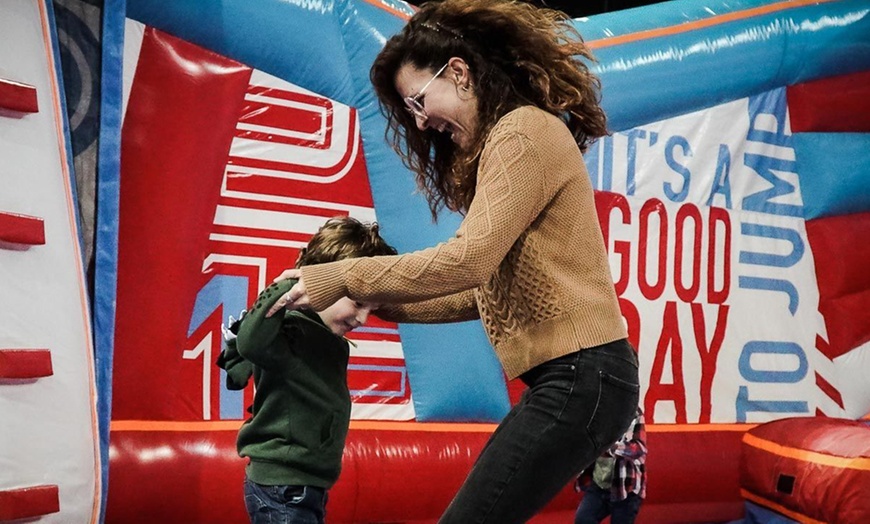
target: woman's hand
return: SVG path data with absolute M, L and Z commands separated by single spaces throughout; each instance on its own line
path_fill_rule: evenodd
M 300 279 L 302 274 L 300 269 L 296 268 L 288 269 L 283 271 L 280 275 L 273 279 L 273 283 L 288 279 Z
M 286 279 L 298 279 L 297 283 L 286 293 L 278 299 L 272 307 L 267 312 L 265 316 L 268 318 L 284 308 L 293 310 L 306 308 L 310 306 L 310 302 L 307 291 L 301 277 L 301 271 L 298 269 L 287 269 L 273 281 L 278 281 Z

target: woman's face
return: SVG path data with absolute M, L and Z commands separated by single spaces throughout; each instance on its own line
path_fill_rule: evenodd
M 457 146 L 464 149 L 470 146 L 477 122 L 477 99 L 471 86 L 467 66 L 463 60 L 453 57 L 440 74 L 433 79 L 438 70 L 418 69 L 411 64 L 403 64 L 396 73 L 395 84 L 397 91 L 403 99 L 411 98 L 417 101 L 417 111 L 412 112 L 418 129 L 422 131 L 430 128 L 441 133 L 446 133 Z

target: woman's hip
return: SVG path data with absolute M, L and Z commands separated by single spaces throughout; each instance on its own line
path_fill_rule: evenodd
M 544 363 L 523 374 L 521 378 L 529 387 L 522 401 L 537 404 L 539 408 L 548 409 L 560 423 L 582 435 L 588 436 L 590 442 L 596 449 L 608 446 L 626 430 L 632 420 L 639 401 L 639 384 L 637 354 L 627 340 L 619 340 L 604 345 L 580 350 Z

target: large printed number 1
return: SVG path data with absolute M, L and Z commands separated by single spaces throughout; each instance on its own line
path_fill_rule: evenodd
M 215 275 L 197 294 L 187 334 L 189 340 L 196 344 L 192 349 L 184 349 L 182 357 L 187 360 L 195 360 L 202 357 L 202 412 L 203 420 L 211 420 L 211 375 L 214 368 L 215 352 L 215 337 L 220 337 L 220 322 L 226 322 L 225 316 L 231 314 L 236 316 L 245 307 L 248 288 L 248 278 L 239 276 Z M 242 402 L 241 392 L 231 392 L 221 388 L 219 398 L 219 406 L 220 418 L 239 418 L 242 412 L 240 406 Z M 213 319 L 215 314 L 219 315 L 217 321 Z

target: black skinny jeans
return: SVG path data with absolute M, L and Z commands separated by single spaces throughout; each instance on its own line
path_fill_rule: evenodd
M 638 365 L 635 351 L 625 339 L 559 357 L 531 369 L 520 377 L 529 387 L 489 439 L 461 488 L 441 518 L 438 524 L 506 524 L 526 522 L 550 501 L 571 479 L 592 462 L 625 432 L 633 419 L 639 399 Z

